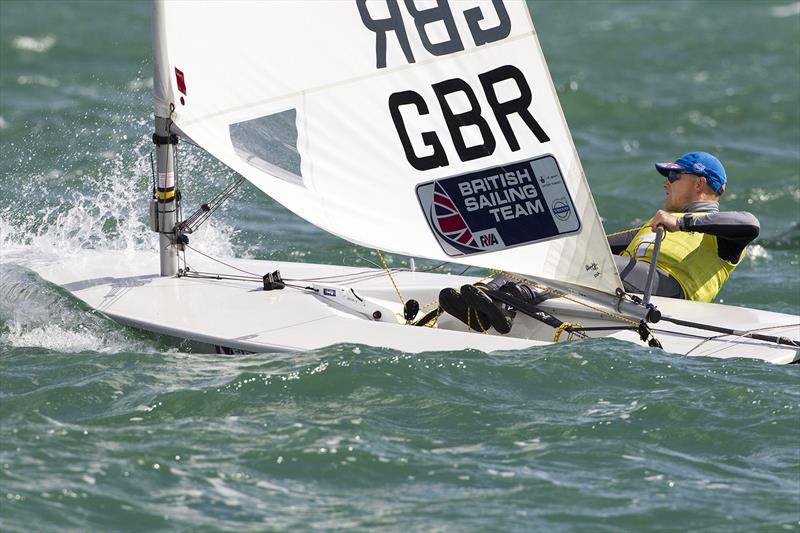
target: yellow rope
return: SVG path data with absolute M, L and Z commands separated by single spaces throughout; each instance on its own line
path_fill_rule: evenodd
M 599 311 L 604 312 L 589 305 L 572 299 L 563 295 L 559 292 L 553 291 L 548 288 L 523 279 L 517 278 L 501 271 L 493 270 L 493 273 L 488 275 L 481 279 L 475 283 L 481 283 L 497 274 L 501 274 L 505 276 L 523 283 L 532 285 L 540 289 L 550 293 L 557 294 L 567 299 Z M 394 279 L 386 261 L 381 251 L 376 249 L 376 253 L 380 260 L 395 290 L 402 305 L 405 306 L 405 301 L 401 294 L 399 289 Z M 605 237 L 610 237 L 643 229 L 649 225 L 645 225 L 609 234 Z M 420 308 L 421 311 L 439 302 L 435 300 Z M 609 313 L 605 313 L 611 316 L 619 316 Z
M 555 344 L 559 341 L 560 336 L 567 328 L 574 327 L 582 327 L 582 325 L 577 323 L 562 323 L 556 330 L 554 334 L 553 341 Z M 574 332 L 569 332 L 567 339 L 568 341 L 572 340 L 574 336 Z
M 480 283 L 496 275 L 502 275 L 521 283 L 560 297 L 626 323 L 638 326 L 638 322 L 626 318 L 620 315 L 568 296 L 560 291 L 554 290 L 527 279 L 520 278 L 500 270 L 492 270 L 492 274 L 486 276 L 476 283 Z M 377 254 L 397 294 L 401 303 L 405 308 L 405 302 L 385 259 L 380 250 L 376 249 Z M 580 327 L 580 324 L 564 323 L 556 329 L 553 339 L 554 343 L 558 341 L 562 332 L 571 326 Z M 605 237 L 611 237 L 622 234 L 641 230 L 649 226 L 646 224 L 641 226 L 609 234 Z M 436 316 L 426 327 L 437 327 L 438 318 L 444 313 L 440 309 Z M 487 334 L 487 330 L 482 324 L 476 310 L 475 316 L 480 330 L 483 334 Z M 468 331 L 472 329 L 470 308 L 467 308 L 467 323 Z M 422 310 L 438 304 L 438 300 L 434 300 L 419 309 Z M 570 332 L 567 340 L 572 340 L 574 334 Z
M 502 275 L 523 284 L 528 285 L 540 290 L 556 295 L 565 299 L 621 321 L 638 327 L 638 322 L 631 320 L 620 315 L 603 309 L 573 298 L 560 291 L 554 290 L 527 279 L 520 278 L 499 270 L 494 271 L 499 275 Z
M 428 327 L 437 327 L 436 324 L 438 320 L 443 313 L 443 310 L 437 306 L 436 313 L 430 321 L 423 326 Z M 423 316 L 415 322 L 409 323 L 408 325 L 416 326 L 420 326 L 419 322 L 425 317 Z M 435 300 L 433 303 L 439 304 Z
M 438 327 L 438 319 L 442 316 L 443 312 L 443 310 L 439 309 L 437 309 L 437 313 L 434 318 L 429 323 L 425 325 L 425 327 L 436 328 Z
M 639 227 L 628 229 L 621 231 L 609 234 L 606 235 L 607 238 L 631 232 L 638 231 L 647 227 L 649 227 L 649 224 L 646 224 Z
M 405 308 L 405 302 L 388 266 L 388 265 L 381 251 L 376 248 L 376 252 L 393 286 L 403 307 Z M 440 309 L 439 311 L 434 319 L 425 326 L 428 327 L 437 327 L 438 318 L 444 313 Z M 475 331 L 479 331 L 486 335 L 488 329 L 483 326 L 476 312 L 475 314 L 480 330 L 476 329 Z M 424 306 L 420 307 L 420 311 L 428 308 L 434 305 L 438 305 L 438 300 L 434 300 Z M 471 330 L 470 318 L 469 307 L 467 310 L 467 322 L 468 330 Z M 494 276 L 494 274 L 489 274 L 477 282 L 478 283 L 482 282 Z M 396 313 L 397 317 L 404 318 L 401 314 Z
M 480 330 L 476 329 L 476 331 L 479 331 L 484 334 L 487 334 L 487 329 L 482 324 L 479 317 L 477 310 L 475 310 L 475 314 L 476 320 Z M 473 309 L 471 307 L 467 307 L 467 320 L 468 332 L 471 328 L 470 323 L 472 313 L 469 312 Z
M 480 328 L 481 328 L 481 332 L 484 334 L 488 334 L 488 328 L 485 327 L 480 320 L 479 316 L 477 314 L 477 310 L 476 313 L 476 319 Z
M 383 255 L 380 250 L 376 249 L 376 252 L 398 296 L 402 305 L 405 309 L 405 302 L 394 279 L 390 270 L 385 260 Z
M 481 279 L 478 283 L 490 278 L 494 275 L 502 275 L 518 282 L 566 299 L 573 302 L 620 321 L 637 326 L 638 322 L 626 318 L 622 316 L 573 298 L 568 296 L 560 291 L 553 290 L 530 280 L 520 278 L 500 270 L 492 270 L 493 274 L 488 275 Z M 385 259 L 380 250 L 376 249 L 376 252 L 394 288 L 403 307 L 405 307 L 405 302 Z M 481 322 L 476 311 L 476 318 L 479 326 L 482 333 L 487 334 L 487 330 Z M 468 307 L 467 312 L 467 322 L 468 330 L 471 330 L 471 314 Z M 438 313 L 436 317 L 431 323 L 430 327 L 434 327 L 442 313 Z M 554 341 L 556 343 L 563 329 L 555 331 Z M 629 231 L 638 231 L 646 226 L 638 228 L 634 228 L 621 232 L 609 235 L 610 236 Z M 439 302 L 435 301 L 426 305 L 422 309 L 429 307 Z M 571 340 L 572 334 L 567 339 Z M 572 325 L 568 324 L 565 327 Z
M 481 332 L 484 334 L 488 334 L 488 328 L 484 327 L 480 320 L 477 310 L 475 310 L 475 314 L 478 325 L 480 328 L 480 330 L 475 330 Z M 467 307 L 467 321 L 468 331 L 471 330 L 470 324 L 471 320 L 471 315 L 470 310 L 473 308 Z M 494 276 L 494 274 L 489 274 L 472 285 L 476 285 Z
M 426 309 L 435 305 L 438 305 L 438 300 L 434 300 L 425 305 L 420 307 L 420 312 Z

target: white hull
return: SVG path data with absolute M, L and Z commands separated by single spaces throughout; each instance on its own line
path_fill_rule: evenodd
M 453 318 L 443 314 L 435 328 L 374 321 L 366 315 L 343 308 L 308 291 L 289 288 L 264 292 L 258 282 L 157 276 L 159 257 L 151 252 L 82 251 L 74 256 L 36 262 L 32 266 L 43 278 L 62 287 L 116 321 L 148 331 L 248 352 L 311 350 L 338 343 L 356 343 L 414 352 L 472 348 L 484 351 L 511 350 L 552 343 L 554 329 L 519 314 L 509 335 L 483 334 L 472 331 Z M 663 321 L 651 327 L 666 351 L 682 355 L 756 358 L 779 364 L 800 360 L 800 351 L 793 347 L 679 326 Z M 388 277 L 379 270 L 339 266 L 233 259 L 225 263 L 259 275 L 279 269 L 285 280 L 345 276 L 325 283 L 351 288 L 370 306 L 403 314 L 399 299 Z M 653 303 L 667 316 L 744 331 L 759 330 L 762 334 L 800 339 L 800 316 L 736 307 L 653 297 Z M 478 281 L 473 277 L 403 271 L 393 274 L 404 299 L 416 299 L 422 307 L 437 300 L 439 289 Z M 564 321 L 585 326 L 616 326 L 622 324 L 590 309 L 560 298 L 547 301 L 542 308 Z M 187 251 L 188 264 L 195 270 L 230 275 L 243 274 Z M 595 332 L 595 336 L 607 336 L 643 345 L 635 331 L 626 330 L 613 332 Z

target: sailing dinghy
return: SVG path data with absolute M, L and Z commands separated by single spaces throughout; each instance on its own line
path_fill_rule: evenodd
M 160 238 L 160 273 L 156 274 L 155 258 L 143 252 L 85 251 L 75 258 L 36 267 L 41 275 L 123 324 L 211 345 L 227 353 L 314 349 L 337 343 L 360 343 L 413 352 L 472 348 L 488 351 L 517 349 L 586 337 L 611 337 L 691 356 L 750 357 L 783 364 L 800 360 L 800 316 L 729 306 L 625 294 L 525 2 L 496 0 L 422 2 L 393 0 L 322 2 L 187 2 L 155 0 L 153 10 L 156 184 L 150 219 Z M 213 202 L 183 219 L 175 156 L 181 139 L 196 144 L 306 221 L 353 243 L 400 254 L 490 269 L 562 295 L 530 309 L 520 304 L 511 333 L 503 336 L 436 311 L 439 290 L 476 282 L 479 278 L 412 271 L 226 259 L 224 264 L 195 251 L 189 240 L 192 230 L 218 206 Z

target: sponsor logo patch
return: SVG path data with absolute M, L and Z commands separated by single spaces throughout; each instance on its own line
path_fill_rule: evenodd
M 323 294 L 324 296 L 328 296 L 335 297 L 336 295 L 336 290 L 334 289 L 323 288 Z
M 451 257 L 498 250 L 561 237 L 579 232 L 581 224 L 555 158 L 551 154 L 536 158 L 435 180 L 417 185 L 416 192 L 424 215 L 432 232 L 445 253 Z
M 571 207 L 565 202 L 561 200 L 558 200 L 554 202 L 552 209 L 554 215 L 560 220 L 564 221 L 568 219 L 571 215 Z

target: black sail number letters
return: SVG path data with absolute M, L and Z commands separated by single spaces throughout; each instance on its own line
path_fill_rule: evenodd
M 464 49 L 460 36 L 458 33 L 453 15 L 449 7 L 447 0 L 438 0 L 437 6 L 426 9 L 420 10 L 415 7 L 414 0 L 405 0 L 407 10 L 414 17 L 414 22 L 423 45 L 427 51 L 433 55 L 439 56 L 461 51 Z M 443 22 L 449 39 L 440 43 L 432 43 L 427 33 L 426 28 L 427 25 L 439 21 Z
M 413 0 L 404 0 L 404 6 L 413 19 L 419 41 L 427 52 L 434 56 L 442 56 L 464 50 L 462 38 L 458 31 L 454 15 L 451 8 L 459 3 L 446 0 L 437 0 L 435 6 L 419 9 Z M 387 68 L 387 53 L 388 33 L 393 32 L 408 64 L 416 62 L 409 40 L 409 33 L 406 28 L 398 0 L 384 0 L 388 18 L 374 18 L 365 0 L 355 0 L 362 23 L 367 29 L 375 33 L 376 45 L 376 68 Z M 472 7 L 462 13 L 475 45 L 479 46 L 506 38 L 511 32 L 511 22 L 503 0 L 491 0 L 498 20 L 497 26 L 482 29 L 479 23 L 486 17 L 482 7 Z M 443 24 L 447 37 L 445 41 L 433 43 L 428 32 L 428 26 Z
M 511 65 L 507 65 L 479 75 L 487 99 L 494 113 L 500 127 L 507 140 L 512 151 L 517 151 L 520 147 L 508 119 L 509 114 L 517 113 L 534 134 L 540 143 L 550 141 L 549 137 L 530 113 L 529 108 L 532 101 L 532 93 L 523 73 L 517 68 Z M 514 80 L 521 94 L 519 98 L 499 103 L 494 86 L 498 83 L 506 80 Z
M 448 165 L 448 161 L 444 149 L 435 132 L 423 132 L 421 136 L 424 144 L 433 148 L 433 152 L 430 156 L 418 157 L 414 151 L 400 110 L 401 106 L 414 105 L 421 116 L 429 113 L 427 105 L 422 97 L 414 91 L 404 91 L 391 94 L 389 101 L 390 113 L 408 161 L 415 168 L 421 171 Z
M 434 84 L 432 88 L 437 97 L 450 134 L 459 157 L 463 161 L 473 160 L 493 153 L 496 145 L 494 137 L 488 124 L 481 114 L 480 106 L 474 93 L 469 85 L 464 80 L 456 78 Z M 463 93 L 467 98 L 470 104 L 470 110 L 456 115 L 446 100 L 447 95 L 458 93 Z M 470 147 L 466 146 L 461 128 L 470 125 L 478 126 L 483 139 L 483 144 Z
M 472 85 L 466 80 L 456 77 L 433 83 L 427 102 L 423 95 L 410 89 L 391 93 L 388 102 L 390 114 L 408 162 L 417 170 L 423 171 L 449 165 L 444 142 L 449 138 L 451 148 L 462 162 L 483 158 L 494 153 L 497 143 L 497 135 L 502 134 L 512 152 L 520 149 L 520 142 L 509 118 L 512 114 L 521 119 L 513 122 L 518 125 L 524 123 L 540 144 L 551 140 L 532 113 L 532 91 L 522 71 L 512 65 L 505 65 L 479 75 Z M 375 34 L 377 69 L 387 68 L 387 46 L 399 47 L 408 64 L 415 63 L 414 50 L 424 50 L 433 56 L 442 56 L 465 50 L 464 39 L 471 37 L 476 47 L 504 39 L 511 33 L 511 19 L 503 0 L 490 0 L 497 23 L 486 28 L 487 4 L 458 11 L 459 3 L 446 0 L 438 0 L 421 9 L 414 0 L 384 0 L 382 7 L 378 2 L 370 3 L 374 11 L 368 7 L 366 0 L 354 0 L 363 25 Z M 519 96 L 501 101 L 497 86 L 513 82 L 519 92 Z M 421 122 L 446 125 L 446 132 L 429 127 L 419 129 L 420 121 L 413 121 L 417 128 L 409 128 L 415 116 L 430 116 Z M 464 17 L 470 36 L 460 36 L 456 16 Z M 501 132 L 494 132 L 486 117 L 493 116 Z M 438 107 L 438 118 L 428 107 L 434 96 Z M 491 109 L 491 115 L 484 116 L 480 101 L 485 101 Z M 464 136 L 473 139 L 478 136 L 469 134 L 480 133 L 480 139 L 468 146 Z M 434 42 L 432 28 L 438 28 L 439 41 Z M 480 100 L 473 86 L 482 91 L 485 100 Z M 405 26 L 404 17 L 413 19 L 414 25 Z M 422 155 L 415 152 L 415 146 L 424 151 Z
M 433 84 L 431 88 L 437 100 L 453 146 L 460 160 L 464 162 L 492 155 L 496 147 L 496 140 L 491 127 L 483 115 L 477 96 L 468 82 L 458 77 Z M 532 91 L 522 71 L 512 65 L 505 65 L 479 75 L 480 85 L 503 136 L 512 151 L 519 151 L 520 143 L 508 117 L 513 114 L 518 115 L 540 143 L 550 142 L 550 138 L 531 113 Z M 415 91 L 407 90 L 391 94 L 388 103 L 391 116 L 408 162 L 417 170 L 424 171 L 448 165 L 448 159 L 443 145 L 436 131 L 421 132 L 421 139 L 426 146 L 433 148 L 433 154 L 420 156 L 415 153 L 400 107 L 413 105 L 418 115 L 428 115 L 430 111 L 424 97 Z M 504 101 L 499 100 L 495 86 L 504 81 L 513 81 L 519 92 L 519 97 Z M 476 128 L 480 132 L 482 140 L 480 144 L 467 146 L 464 137 L 464 128 Z M 448 96 L 465 98 L 470 108 L 456 114 L 448 100 Z
M 480 29 L 479 22 L 485 17 L 480 7 L 474 7 L 463 12 L 475 44 L 478 46 L 504 39 L 510 34 L 511 27 L 510 18 L 506 10 L 502 0 L 492 0 L 493 6 L 498 17 L 499 21 L 498 25 L 487 29 Z
M 396 0 L 386 0 L 386 4 L 389 13 L 389 17 L 384 19 L 373 19 L 370 15 L 369 11 L 366 5 L 366 0 L 357 0 L 357 5 L 361 19 L 365 26 L 376 34 L 376 46 L 377 68 L 386 68 L 387 33 L 394 32 L 402 50 L 408 63 L 414 63 L 415 61 L 408 38 L 398 4 Z

